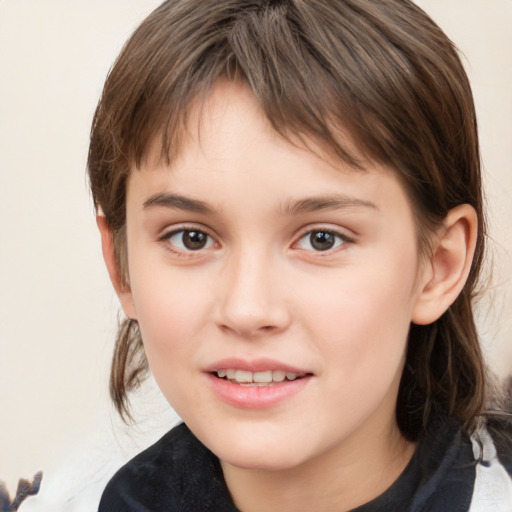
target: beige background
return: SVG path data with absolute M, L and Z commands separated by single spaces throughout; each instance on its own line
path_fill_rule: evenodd
M 83 453 L 91 446 L 104 446 L 104 433 L 117 450 L 108 471 L 167 426 L 160 415 L 161 405 L 156 406 L 157 414 L 141 400 L 139 414 L 146 423 L 147 438 L 141 429 L 121 430 L 107 398 L 107 376 L 118 307 L 102 264 L 91 202 L 87 191 L 85 169 L 90 120 L 106 74 L 121 46 L 138 22 L 160 2 L 156 0 L 0 0 L 0 477 L 13 490 L 19 476 L 31 477 L 38 469 L 46 469 L 45 482 L 74 473 L 71 469 L 88 459 Z M 473 83 L 479 117 L 491 222 L 494 282 L 480 316 L 481 329 L 491 364 L 501 375 L 512 370 L 512 171 L 512 0 L 418 0 L 464 52 L 468 71 Z M 150 401 L 160 404 L 154 389 L 149 390 Z M 130 449 L 121 448 L 129 438 Z

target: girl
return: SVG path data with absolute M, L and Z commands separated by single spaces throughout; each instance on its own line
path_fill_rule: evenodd
M 415 5 L 405 0 L 169 0 L 148 17 L 129 40 L 109 75 L 93 123 L 88 168 L 106 266 L 127 317 L 118 332 L 111 374 L 111 395 L 120 413 L 129 418 L 128 395 L 150 369 L 165 396 L 184 422 L 122 468 L 108 484 L 99 511 L 334 511 L 457 511 L 510 510 L 512 506 L 512 457 L 506 416 L 486 374 L 471 307 L 484 253 L 485 230 L 476 121 L 470 86 L 456 51 L 444 33 Z

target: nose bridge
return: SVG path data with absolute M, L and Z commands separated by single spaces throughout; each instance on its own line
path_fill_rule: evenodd
M 235 251 L 226 263 L 224 270 L 225 275 L 222 290 L 222 296 L 219 303 L 220 325 L 244 336 L 251 336 L 258 333 L 281 330 L 287 325 L 288 319 L 285 299 L 281 293 L 277 275 L 279 271 L 274 257 L 262 248 L 247 248 L 242 247 Z

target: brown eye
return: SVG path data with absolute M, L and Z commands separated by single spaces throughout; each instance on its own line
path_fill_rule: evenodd
M 311 231 L 302 236 L 298 243 L 299 248 L 319 252 L 324 252 L 338 247 L 344 244 L 348 240 L 343 235 L 330 231 L 314 230 L 316 231 Z
M 171 245 L 177 250 L 186 252 L 191 251 L 197 251 L 211 247 L 214 243 L 212 238 L 206 233 L 202 231 L 193 229 L 181 229 L 170 234 L 167 238 Z
M 182 240 L 183 244 L 187 249 L 192 250 L 196 250 L 204 248 L 208 240 L 208 235 L 202 232 L 198 231 L 184 231 L 182 236 Z
M 323 251 L 331 249 L 335 244 L 336 240 L 334 235 L 331 233 L 318 231 L 320 232 L 312 232 L 310 235 L 310 243 L 313 248 L 318 251 Z

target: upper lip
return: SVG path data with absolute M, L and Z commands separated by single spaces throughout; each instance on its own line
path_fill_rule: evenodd
M 300 368 L 275 360 L 267 358 L 247 359 L 237 358 L 227 358 L 215 362 L 205 367 L 205 371 L 211 373 L 215 372 L 222 369 L 234 369 L 255 372 L 271 371 L 278 370 L 300 374 L 304 374 L 313 373 L 303 368 Z

